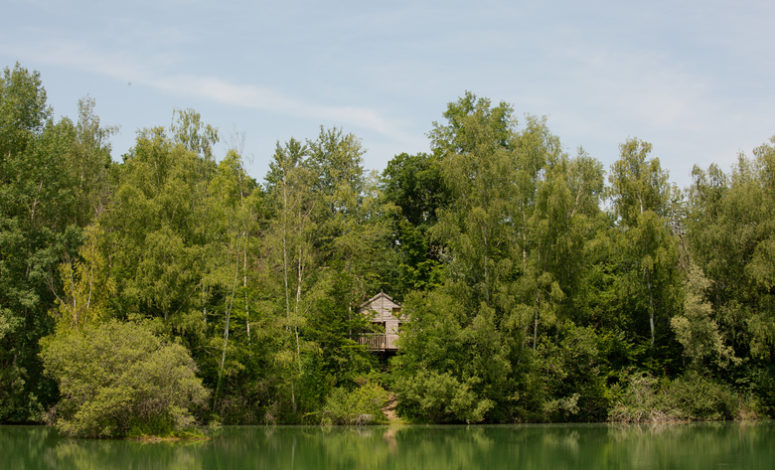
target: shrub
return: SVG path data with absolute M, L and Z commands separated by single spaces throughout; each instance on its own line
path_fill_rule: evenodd
M 327 400 L 322 412 L 324 424 L 373 424 L 384 423 L 386 419 L 382 411 L 388 400 L 388 393 L 379 385 L 371 383 L 366 383 L 352 390 L 348 390 L 344 388 L 337 388 L 333 389 Z
M 164 436 L 189 429 L 195 424 L 191 411 L 192 407 L 203 405 L 208 395 L 199 378 L 195 376 L 195 365 L 188 352 L 182 345 L 168 342 L 155 335 L 148 323 L 122 322 L 113 320 L 102 324 L 86 326 L 79 330 L 65 330 L 42 340 L 42 358 L 46 373 L 55 379 L 59 386 L 61 398 L 52 415 L 55 425 L 66 434 L 88 437 L 118 437 L 148 435 Z
M 690 372 L 671 381 L 666 379 L 661 382 L 648 374 L 634 374 L 625 376 L 621 383 L 612 387 L 613 405 L 609 413 L 609 420 L 616 422 L 651 423 L 674 421 L 713 420 L 723 420 L 736 418 L 740 411 L 740 398 L 729 386 L 712 380 L 695 372 Z
M 471 387 L 474 383 L 473 378 L 468 382 L 460 382 L 449 373 L 440 374 L 434 371 L 418 371 L 414 376 L 400 379 L 396 383 L 396 390 L 398 394 L 401 410 L 409 416 L 418 420 L 439 423 L 478 423 L 483 421 L 486 414 L 495 404 L 490 400 L 478 397 Z
M 640 374 L 625 375 L 620 382 L 611 387 L 611 393 L 613 397 L 612 406 L 609 412 L 609 420 L 614 422 L 637 423 L 650 423 L 668 421 L 678 419 L 675 410 L 666 407 L 660 399 L 658 380 L 652 376 L 644 373 Z
M 675 408 L 679 410 L 685 419 L 696 420 L 726 420 L 735 418 L 739 408 L 739 400 L 736 393 L 727 385 L 711 380 L 695 372 L 691 372 L 670 382 L 664 392 Z

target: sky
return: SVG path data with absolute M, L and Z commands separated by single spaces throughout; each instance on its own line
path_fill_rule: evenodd
M 315 138 L 321 126 L 338 127 L 362 139 L 365 169 L 381 171 L 395 154 L 429 151 L 428 133 L 450 103 L 469 91 L 493 101 L 510 103 L 519 122 L 527 115 L 546 116 L 548 126 L 571 156 L 581 147 L 608 167 L 618 158 L 618 145 L 632 136 L 651 142 L 654 155 L 680 186 L 691 184 L 691 166 L 717 164 L 728 172 L 741 151 L 748 155 L 775 134 L 775 1 L 678 1 L 623 2 L 411 1 L 293 2 L 168 0 L 136 1 L 4 0 L 0 20 L 0 67 L 12 67 L 15 62 L 39 72 L 55 115 L 76 118 L 79 98 L 94 97 L 102 125 L 120 126 L 111 141 L 116 161 L 132 147 L 138 129 L 170 124 L 173 110 L 193 108 L 220 131 L 221 141 L 215 154 L 225 155 L 227 147 L 240 149 L 250 175 L 262 181 L 278 140 Z

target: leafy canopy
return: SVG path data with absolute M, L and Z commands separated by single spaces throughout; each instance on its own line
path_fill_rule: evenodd
M 68 330 L 43 339 L 41 356 L 47 373 L 57 381 L 62 396 L 54 417 L 57 427 L 67 434 L 92 437 L 119 437 L 135 434 L 167 434 L 189 428 L 194 424 L 193 409 L 203 404 L 208 395 L 199 378 L 195 376 L 196 367 L 187 350 L 182 345 L 166 341 L 154 333 L 151 323 L 122 322 L 111 320 L 100 325 Z

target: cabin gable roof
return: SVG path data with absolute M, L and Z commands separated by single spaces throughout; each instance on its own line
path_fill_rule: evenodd
M 402 306 L 396 302 L 388 295 L 383 292 L 382 291 L 362 304 L 358 313 L 369 314 L 369 313 L 373 316 L 369 319 L 374 322 L 379 322 L 395 320 L 405 321 L 406 319 L 404 315 L 396 316 L 393 312 L 400 312 Z

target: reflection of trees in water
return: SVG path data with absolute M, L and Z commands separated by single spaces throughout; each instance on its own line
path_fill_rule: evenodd
M 416 468 L 439 469 L 457 469 L 476 468 L 479 464 L 493 449 L 493 442 L 483 427 L 445 427 L 433 426 L 431 427 L 414 427 L 400 428 L 396 435 L 397 451 L 391 458 L 391 464 L 398 468 L 410 468 L 414 464 Z
M 230 428 L 208 444 L 217 449 L 217 453 L 229 457 L 231 466 L 237 468 L 350 468 L 369 469 L 392 468 L 476 468 L 476 462 L 491 450 L 493 443 L 482 428 L 403 427 L 371 427 L 361 428 L 339 427 L 325 428 L 277 427 L 273 428 Z M 210 468 L 209 462 L 205 461 L 202 467 Z
M 203 441 L 187 442 L 166 442 L 147 444 L 135 441 L 74 439 L 62 437 L 53 429 L 41 426 L 35 427 L 0 427 L 0 453 L 3 469 L 73 469 L 84 470 L 116 468 L 169 469 L 189 469 L 196 470 L 202 468 L 200 456 Z
M 611 455 L 624 465 L 632 467 L 646 462 L 655 468 L 698 469 L 728 466 L 732 468 L 775 468 L 775 462 L 769 450 L 775 441 L 775 428 L 769 423 L 748 424 L 714 423 L 695 423 L 691 424 L 659 425 L 630 425 L 612 426 L 609 431 L 611 451 Z M 763 457 L 767 459 L 767 465 L 761 466 Z
M 553 425 L 525 426 L 424 426 L 345 428 L 289 427 L 227 427 L 209 441 L 188 443 L 182 442 L 142 443 L 133 441 L 61 439 L 48 428 L 0 428 L 0 450 L 5 468 L 98 469 L 104 468 L 183 469 L 238 468 L 242 469 L 277 468 L 290 469 L 343 468 L 376 469 L 405 468 L 442 469 L 483 469 L 518 468 L 522 469 L 649 468 L 703 469 L 725 464 L 738 468 L 775 468 L 771 450 L 775 435 L 775 425 L 766 423 L 749 426 L 734 424 L 709 424 L 660 426 Z
M 51 461 L 50 468 L 64 469 L 91 470 L 113 468 L 129 468 L 150 469 L 195 470 L 203 468 L 199 456 L 202 441 L 190 442 L 169 442 L 143 443 L 135 441 L 97 440 L 83 440 L 67 439 L 57 444 L 46 456 L 47 463 Z
M 14 426 L 0 427 L 0 465 L 4 468 L 41 468 L 44 454 L 52 445 L 52 441 L 56 436 L 52 430 L 44 427 Z

